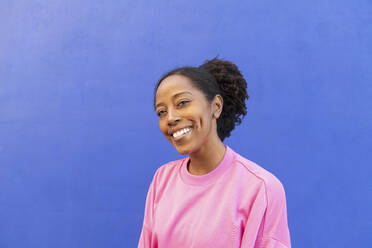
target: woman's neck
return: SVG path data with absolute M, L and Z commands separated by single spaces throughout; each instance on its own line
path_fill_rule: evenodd
M 197 152 L 190 154 L 190 158 L 188 166 L 188 170 L 190 174 L 197 175 L 203 175 L 208 173 L 215 169 L 219 164 L 222 160 L 225 154 L 226 148 L 219 138 L 216 139 L 202 146 Z

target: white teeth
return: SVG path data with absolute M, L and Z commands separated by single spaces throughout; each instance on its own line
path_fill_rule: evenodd
M 179 137 L 184 134 L 189 132 L 190 130 L 191 132 L 191 128 L 185 128 L 183 129 L 178 131 L 173 134 L 174 139 L 175 138 Z

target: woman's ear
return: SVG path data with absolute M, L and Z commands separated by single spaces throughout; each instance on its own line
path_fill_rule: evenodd
M 223 106 L 223 99 L 221 95 L 217 94 L 214 98 L 212 102 L 212 112 L 213 118 L 218 119 L 222 112 Z

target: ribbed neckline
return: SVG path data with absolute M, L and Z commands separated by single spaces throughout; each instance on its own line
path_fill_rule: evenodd
M 211 184 L 219 178 L 227 171 L 230 166 L 233 159 L 233 153 L 232 149 L 225 145 L 226 149 L 224 156 L 222 160 L 216 168 L 207 174 L 198 176 L 198 175 L 191 175 L 187 169 L 188 160 L 189 162 L 190 158 L 190 157 L 183 159 L 182 163 L 179 169 L 179 174 L 181 178 L 185 183 L 190 185 L 199 186 Z

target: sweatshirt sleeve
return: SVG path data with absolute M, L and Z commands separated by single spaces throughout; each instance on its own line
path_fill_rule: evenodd
M 153 219 L 155 192 L 154 186 L 155 182 L 155 176 L 149 187 L 146 199 L 145 209 L 143 223 L 138 245 L 138 248 L 151 248 L 152 240 L 152 233 Z
M 263 201 L 267 204 L 262 204 L 263 208 L 260 212 L 262 217 L 258 224 L 260 225 L 255 243 L 254 248 L 290 248 L 291 246 L 290 237 L 287 220 L 286 198 L 285 193 L 283 186 L 279 180 L 274 176 L 265 182 L 265 201 Z M 244 236 L 251 235 L 245 232 L 244 231 L 243 237 L 242 248 L 249 247 L 253 246 L 250 244 L 245 244 L 244 241 L 249 239 L 244 239 Z

